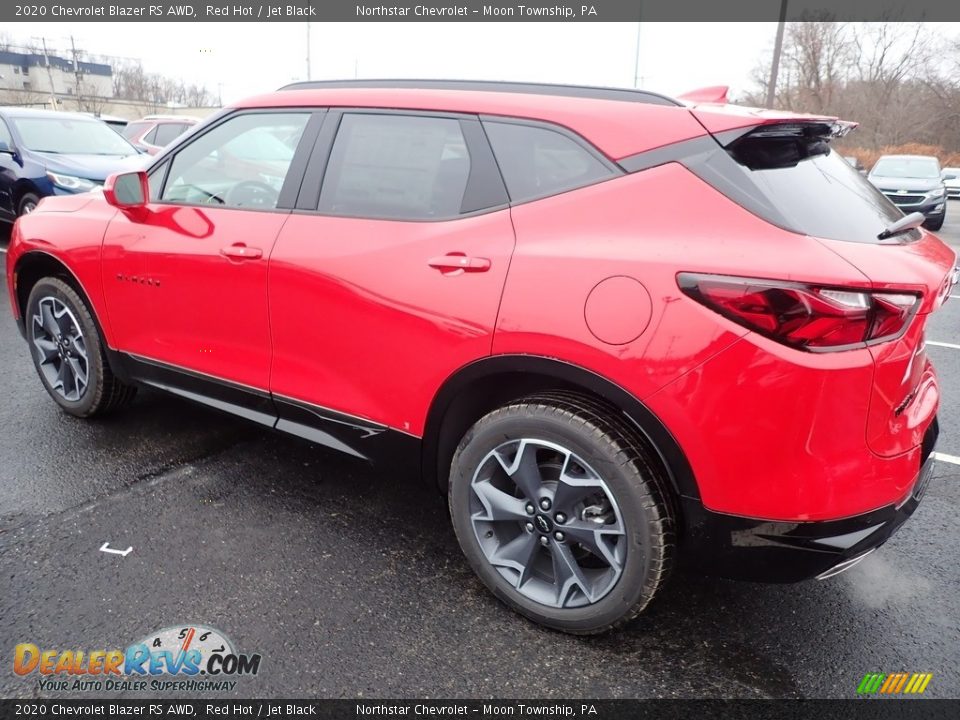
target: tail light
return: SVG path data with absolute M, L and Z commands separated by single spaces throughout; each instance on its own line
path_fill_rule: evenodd
M 680 273 L 677 282 L 685 294 L 740 325 L 779 342 L 799 349 L 817 352 L 844 350 L 891 340 L 903 334 L 919 305 L 919 296 L 912 293 L 874 292 L 860 289 L 838 288 L 749 278 Z

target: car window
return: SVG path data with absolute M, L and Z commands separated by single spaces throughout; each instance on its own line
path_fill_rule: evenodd
M 181 123 L 164 123 L 157 126 L 152 143 L 159 146 L 165 146 L 171 142 L 184 132 L 188 126 Z
M 344 114 L 331 153 L 320 196 L 319 211 L 331 214 L 377 218 L 431 219 L 460 215 L 471 166 L 470 157 L 458 119 L 386 114 Z
M 136 150 L 124 139 L 99 120 L 71 117 L 45 117 L 18 117 L 11 120 L 24 146 L 32 151 L 56 154 L 126 156 L 136 154 Z
M 232 118 L 194 139 L 175 154 L 161 197 L 165 201 L 262 209 L 275 208 L 297 144 L 309 117 L 309 113 L 265 113 L 242 115 Z
M 147 122 L 133 122 L 128 124 L 122 129 L 121 134 L 123 137 L 129 140 L 135 138 L 146 129 L 150 127 L 151 123 Z
M 157 144 L 155 140 L 157 135 L 159 126 L 155 126 L 152 130 L 145 135 L 141 140 L 141 142 L 153 145 Z
M 516 202 L 551 195 L 607 179 L 614 174 L 608 167 L 581 145 L 563 133 L 544 128 L 518 124 L 484 121 L 483 125 L 491 144 L 512 201 Z

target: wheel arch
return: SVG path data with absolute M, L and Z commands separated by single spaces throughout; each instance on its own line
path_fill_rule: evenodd
M 534 393 L 552 390 L 562 390 L 587 395 L 604 403 L 611 411 L 619 413 L 624 421 L 640 433 L 660 461 L 675 496 L 699 499 L 699 491 L 690 465 L 676 440 L 663 423 L 637 398 L 619 385 L 587 369 L 556 359 L 530 355 L 501 355 L 478 360 L 460 369 L 445 382 L 435 396 L 429 410 L 423 437 L 421 462 L 422 476 L 445 493 L 447 489 L 449 465 L 459 441 L 472 424 L 486 413 L 509 402 Z
M 125 378 L 126 374 L 114 351 L 110 349 L 110 344 L 102 323 L 88 293 L 81 282 L 65 263 L 53 255 L 42 250 L 30 250 L 19 257 L 14 268 L 15 288 L 15 296 L 17 301 L 19 317 L 17 321 L 20 332 L 26 337 L 26 307 L 29 296 L 36 283 L 44 277 L 56 277 L 65 282 L 76 291 L 88 308 L 103 342 L 105 353 L 112 371 L 120 378 Z

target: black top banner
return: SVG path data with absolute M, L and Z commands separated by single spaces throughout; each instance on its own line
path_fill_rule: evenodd
M 783 17 L 789 21 L 816 20 L 853 21 L 960 21 L 960 0 L 601 0 L 505 2 L 501 0 L 424 0 L 420 2 L 395 2 L 391 0 L 288 0 L 284 1 L 234 0 L 37 0 L 31 2 L 10 2 L 6 0 L 0 6 L 0 22 L 56 22 L 151 21 L 208 22 L 231 21 L 267 22 L 314 21 L 322 22 L 393 21 L 538 21 L 542 22 L 643 21 L 696 21 L 719 22 L 774 21 Z

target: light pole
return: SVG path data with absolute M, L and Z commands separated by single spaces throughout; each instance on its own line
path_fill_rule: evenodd
M 780 59 L 781 57 L 787 5 L 788 0 L 781 0 L 779 19 L 772 61 L 770 79 L 768 85 L 765 107 L 772 108 L 775 101 L 776 87 L 778 79 Z
M 638 88 L 640 78 L 639 74 L 640 60 L 640 53 L 641 31 L 642 25 L 641 21 L 642 11 L 642 0 L 638 1 L 638 13 L 637 32 L 635 48 L 634 88 Z
M 312 79 L 311 74 L 310 38 L 311 23 L 307 21 L 306 26 L 306 75 L 308 81 Z

